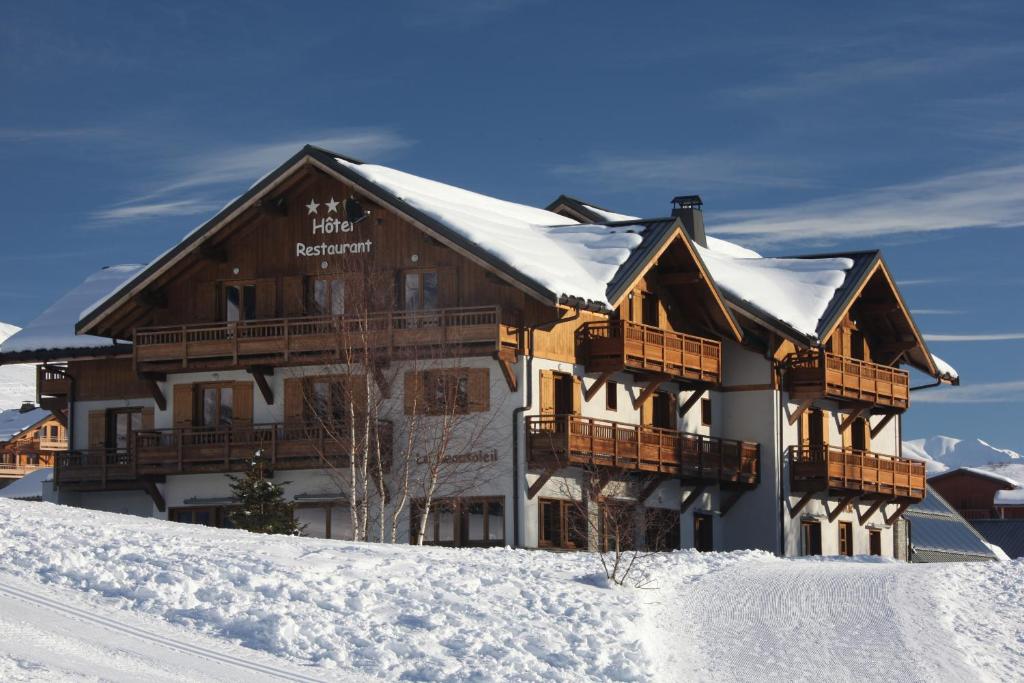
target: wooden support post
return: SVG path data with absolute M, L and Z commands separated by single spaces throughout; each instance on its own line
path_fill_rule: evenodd
M 706 387 L 693 392 L 678 410 L 678 414 L 680 418 L 684 417 L 689 410 L 703 397 L 707 390 Z
M 663 382 L 667 381 L 671 377 L 667 374 L 656 374 L 651 379 L 647 385 L 639 395 L 633 402 L 634 409 L 639 409 L 647 399 L 649 397 L 656 391 Z
M 391 394 L 391 388 L 384 374 L 382 362 L 377 361 L 370 364 L 370 369 L 378 389 L 384 398 L 390 398 Z
M 595 500 L 602 500 L 602 494 L 604 489 L 612 478 L 612 469 L 602 469 L 596 474 L 593 491 Z
M 517 379 L 512 365 L 516 362 L 516 355 L 514 350 L 510 349 L 501 349 L 495 352 L 494 357 L 498 362 L 505 380 L 511 392 L 515 393 L 517 390 Z
M 867 520 L 879 510 L 885 504 L 894 500 L 884 497 L 880 497 L 874 501 L 868 509 L 862 514 L 858 510 L 858 520 L 860 525 L 863 526 Z
M 846 496 L 838 502 L 828 514 L 828 521 L 833 523 L 846 506 L 853 502 L 858 498 L 858 494 L 852 494 Z
M 584 398 L 588 403 L 607 382 L 613 374 L 612 372 L 604 372 L 593 382 L 589 388 L 585 389 L 584 394 Z
M 531 484 L 527 492 L 527 499 L 532 500 L 549 480 L 558 469 L 555 467 L 549 467 L 542 471 L 538 478 Z
M 794 425 L 811 406 L 813 402 L 813 399 L 809 399 L 802 402 L 794 412 L 789 416 L 788 421 L 790 425 Z
M 267 405 L 274 405 L 274 396 L 271 388 L 267 380 L 267 375 L 273 375 L 274 371 L 273 367 L 265 366 L 254 366 L 247 369 L 254 378 L 255 382 L 261 393 Z
M 157 406 L 159 410 L 166 411 L 167 407 L 166 398 L 157 382 L 166 381 L 166 375 L 161 373 L 144 373 L 142 377 L 146 383 Z
M 906 510 L 909 506 L 911 502 L 902 502 L 892 514 L 885 517 L 885 523 L 889 525 L 893 524 Z
M 681 503 L 680 514 L 685 513 L 705 491 L 708 485 L 702 483 L 695 488 Z
M 798 502 L 790 511 L 790 517 L 794 519 L 813 498 L 817 494 L 822 491 L 813 490 L 805 493 L 803 497 Z
M 144 479 L 142 482 L 142 486 L 145 492 L 149 495 L 156 505 L 158 510 L 163 513 L 166 509 L 166 502 L 163 496 L 160 492 L 154 481 L 150 479 Z
M 872 438 L 876 438 L 881 432 L 895 416 L 895 413 L 890 413 L 885 415 L 879 423 L 873 427 L 871 427 L 870 433 Z
M 637 501 L 641 504 L 646 503 L 647 499 L 656 491 L 667 478 L 667 477 L 653 477 L 649 483 L 640 491 L 637 497 Z
M 855 421 L 863 416 L 866 412 L 870 410 L 870 406 L 862 406 L 850 412 L 840 425 L 838 430 L 842 435 Z
M 732 492 L 732 494 L 725 503 L 720 502 L 720 516 L 723 517 L 733 508 L 738 501 L 746 492 L 745 490 L 739 490 Z

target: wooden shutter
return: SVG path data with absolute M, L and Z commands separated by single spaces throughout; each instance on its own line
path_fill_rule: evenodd
M 654 395 L 653 393 L 647 397 L 641 405 L 641 425 L 649 427 L 653 425 L 654 417 Z
M 284 416 L 286 423 L 297 423 L 303 421 L 303 412 L 304 400 L 303 389 L 304 387 L 302 378 L 286 378 L 284 381 Z
M 581 415 L 582 385 L 580 377 L 574 376 L 572 378 L 572 415 Z
M 822 440 L 821 446 L 828 447 L 830 442 L 830 431 L 832 415 L 830 411 L 822 410 L 820 413 Z
M 233 385 L 233 422 L 243 426 L 252 424 L 253 414 L 253 382 L 235 382 Z
M 143 430 L 150 430 L 154 429 L 154 408 L 151 407 L 143 408 L 141 422 Z
M 459 304 L 458 289 L 458 277 L 457 270 L 452 267 L 443 267 L 437 269 L 438 283 L 438 304 L 439 308 L 444 308 L 457 307 Z
M 490 393 L 489 368 L 472 368 L 468 370 L 468 410 L 471 412 L 485 412 L 489 410 L 490 400 Z
M 212 322 L 216 320 L 217 316 L 217 302 L 219 290 L 217 283 L 213 282 L 200 283 L 195 289 L 195 298 L 193 304 L 194 317 L 196 322 Z
M 175 427 L 186 427 L 192 425 L 193 407 L 193 385 L 189 384 L 176 384 L 173 388 L 173 419 Z
M 258 279 L 255 285 L 256 289 L 256 296 L 255 309 L 257 318 L 263 319 L 276 317 L 276 282 L 273 278 Z
M 547 370 L 540 370 L 540 410 L 541 414 L 546 415 L 554 414 L 555 404 L 555 384 L 553 371 Z
M 283 278 L 281 310 L 284 316 L 300 316 L 304 314 L 305 310 L 304 283 L 303 276 L 288 276 Z
M 94 410 L 88 412 L 88 426 L 89 430 L 88 437 L 90 448 L 104 448 L 106 445 L 106 410 Z
M 427 412 L 424 398 L 422 394 L 423 387 L 426 380 L 425 372 L 407 371 L 404 376 L 404 406 L 406 415 L 413 415 L 418 411 L 421 415 Z

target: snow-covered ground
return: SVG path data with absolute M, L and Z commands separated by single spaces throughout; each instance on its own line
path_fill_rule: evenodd
M 593 556 L 504 549 L 474 550 L 430 549 L 254 535 L 35 503 L 0 500 L 0 677 L 4 680 L 203 680 L 338 679 L 521 681 L 635 680 L 1024 680 L 1024 562 L 912 566 L 888 561 L 784 560 L 762 553 L 700 554 L 688 551 L 658 556 L 651 565 L 652 589 L 612 589 L 597 578 Z

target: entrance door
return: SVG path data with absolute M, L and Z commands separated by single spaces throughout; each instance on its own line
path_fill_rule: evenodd
M 554 373 L 554 404 L 555 414 L 560 415 L 568 415 L 574 413 L 574 403 L 573 396 L 574 384 L 572 376 L 564 373 Z
M 652 398 L 651 405 L 652 414 L 650 424 L 655 427 L 665 429 L 675 429 L 673 396 L 668 393 L 659 391 L 654 394 Z
M 802 555 L 822 555 L 821 532 L 821 526 L 819 522 L 810 520 L 803 520 L 801 524 Z
M 713 516 L 708 514 L 700 513 L 693 514 L 694 530 L 694 547 L 697 551 L 704 552 L 712 552 L 714 549 L 713 536 Z

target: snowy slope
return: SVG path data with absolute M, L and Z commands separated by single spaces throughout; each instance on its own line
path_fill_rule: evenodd
M 121 679 L 91 668 L 129 666 L 147 638 L 158 644 L 140 677 L 173 678 L 165 648 L 182 650 L 179 666 L 202 670 L 221 651 L 229 668 L 240 660 L 274 668 L 238 677 L 263 681 L 291 670 L 328 679 L 523 681 L 1020 680 L 1024 659 L 1024 562 L 916 566 L 884 561 L 782 560 L 761 552 L 702 554 L 690 551 L 659 555 L 651 564 L 652 590 L 611 589 L 595 578 L 596 560 L 589 554 L 528 551 L 430 549 L 254 535 L 35 503 L 0 501 L 0 627 L 58 643 L 51 654 L 17 638 L 0 638 L 0 677 L 13 670 L 34 681 L 73 677 Z M 210 670 L 199 676 L 205 680 L 230 680 L 237 674 Z M 68 622 L 74 618 L 86 625 L 77 634 Z M 131 628 L 130 638 L 115 632 L 120 624 Z M 105 661 L 104 652 L 128 662 Z M 244 647 L 259 651 L 246 659 Z M 93 636 L 94 624 L 106 632 Z
M 903 453 L 905 457 L 925 461 L 928 474 L 934 474 L 961 467 L 981 467 L 989 470 L 989 466 L 1015 464 L 1024 468 L 1024 458 L 1016 451 L 996 447 L 981 439 L 960 439 L 947 436 L 937 435 L 932 437 L 903 441 Z M 1003 473 L 1011 478 L 1016 477 Z
M 0 365 L 0 410 L 20 407 L 24 401 L 35 401 L 35 364 Z M 17 326 L 6 323 L 0 322 L 0 344 L 21 329 Z

